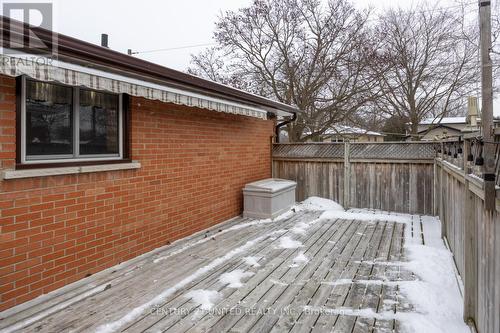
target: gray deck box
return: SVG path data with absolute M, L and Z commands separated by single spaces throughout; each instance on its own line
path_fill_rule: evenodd
M 288 210 L 291 206 L 295 204 L 295 194 L 296 182 L 277 178 L 270 178 L 247 184 L 243 189 L 244 201 L 244 209 L 243 216 L 253 218 L 274 218 Z

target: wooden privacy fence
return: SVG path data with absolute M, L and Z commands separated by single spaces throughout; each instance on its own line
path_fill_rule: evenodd
M 464 285 L 464 319 L 473 321 L 478 332 L 500 332 L 500 187 L 496 191 L 496 209 L 492 212 L 484 210 L 484 195 L 482 179 L 475 175 L 478 169 L 473 162 L 467 162 L 467 156 L 470 149 L 470 142 L 466 142 L 462 154 L 451 153 L 446 147 L 436 160 L 436 209 L 442 223 L 442 233 L 454 255 L 455 263 Z
M 273 177 L 289 179 L 297 182 L 296 200 L 301 201 L 310 196 L 318 196 L 334 200 L 346 207 L 369 208 L 408 213 L 433 214 L 434 162 L 436 143 L 319 143 L 275 144 L 273 148 Z

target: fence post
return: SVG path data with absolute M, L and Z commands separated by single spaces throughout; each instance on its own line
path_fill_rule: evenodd
M 464 174 L 466 175 L 470 173 L 469 171 L 469 167 L 468 156 L 470 153 L 471 149 L 470 140 L 466 139 L 464 139 L 463 148 L 463 166 Z
M 441 233 L 443 238 L 447 236 L 446 231 L 446 215 L 445 217 L 446 212 L 444 210 L 444 200 L 445 200 L 444 196 L 447 195 L 447 181 L 445 184 L 444 179 L 444 170 L 443 172 L 444 166 L 444 144 L 442 140 L 441 143 L 441 149 L 440 172 L 440 178 L 439 201 L 439 217 L 441 221 Z
M 465 322 L 474 321 L 475 315 L 477 308 L 477 289 L 478 285 L 477 276 L 477 266 L 478 262 L 477 251 L 477 221 L 474 213 L 475 209 L 474 195 L 471 191 L 470 187 L 470 183 L 467 175 L 471 172 L 470 167 L 470 163 L 467 158 L 471 151 L 471 144 L 470 140 L 464 140 L 464 161 L 465 199 L 464 208 L 465 212 L 464 217 L 465 228 L 464 233 L 465 237 L 464 242 L 464 275 L 463 279 L 464 285 L 464 318 Z
M 465 190 L 464 215 L 464 222 L 465 226 L 464 235 L 464 274 L 463 278 L 464 288 L 464 314 L 463 312 L 464 321 L 468 322 L 474 318 L 477 305 L 477 288 L 478 284 L 477 277 L 477 241 L 476 218 L 474 214 L 475 208 L 474 195 L 470 188 L 470 183 L 467 177 L 468 172 L 465 170 L 464 175 L 465 185 L 464 183 Z
M 350 207 L 350 180 L 351 176 L 350 157 L 350 142 L 345 140 L 344 145 L 344 189 L 343 193 L 344 197 L 344 202 L 343 206 L 346 208 Z
M 438 155 L 436 152 L 436 155 L 434 159 L 433 168 L 433 208 L 432 206 L 433 215 L 436 216 L 438 215 L 438 194 L 439 190 L 438 189 L 438 172 L 437 161 Z

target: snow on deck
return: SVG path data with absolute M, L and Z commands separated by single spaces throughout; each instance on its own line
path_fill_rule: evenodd
M 0 332 L 28 331 L 33 332 L 165 332 L 269 332 L 445 332 L 470 332 L 462 320 L 462 302 L 451 254 L 445 247 L 440 237 L 440 221 L 433 217 L 364 210 L 344 211 L 339 205 L 324 199 L 312 198 L 274 220 L 256 220 L 239 218 L 102 272 L 18 307 L 0 313 Z

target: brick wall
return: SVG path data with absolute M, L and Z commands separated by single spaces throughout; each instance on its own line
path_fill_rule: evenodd
M 0 181 L 0 311 L 9 308 L 94 273 L 240 214 L 242 209 L 241 189 L 245 183 L 271 176 L 270 139 L 273 133 L 273 122 L 168 104 L 133 97 L 131 101 L 132 147 L 132 159 L 141 162 L 142 169 Z M 0 167 L 13 169 L 15 161 L 15 80 L 0 76 Z

